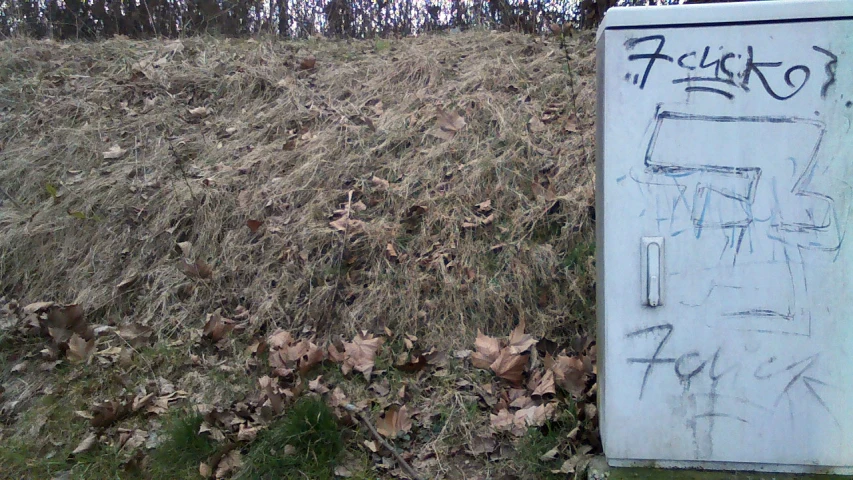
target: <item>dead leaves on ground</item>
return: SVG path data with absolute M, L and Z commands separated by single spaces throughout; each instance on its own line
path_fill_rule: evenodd
M 183 258 L 179 264 L 180 271 L 190 278 L 195 279 L 200 279 L 204 280 L 213 277 L 213 269 L 203 260 L 199 259 L 192 263 Z
M 567 441 L 576 448 L 598 442 L 597 427 L 595 349 L 594 343 L 585 339 L 575 341 L 571 354 L 565 349 L 553 356 L 547 351 L 542 359 L 538 347 L 547 346 L 549 342 L 540 342 L 526 332 L 523 320 L 512 332 L 508 338 L 495 338 L 479 332 L 470 358 L 473 367 L 491 370 L 505 385 L 483 385 L 478 392 L 484 403 L 490 407 L 489 422 L 492 434 L 507 434 L 515 438 L 524 436 L 530 428 L 543 426 L 547 422 L 555 420 L 561 404 L 568 403 L 575 405 L 580 412 L 576 418 L 579 422 L 568 436 Z M 477 448 L 471 451 L 487 454 L 494 450 L 488 441 L 489 435 L 481 435 Z M 571 469 L 588 457 L 580 456 L 565 461 L 561 469 Z
M 68 347 L 67 356 L 69 360 L 75 363 L 80 363 L 87 362 L 91 356 L 95 346 L 95 339 L 85 340 L 77 334 L 75 332 L 68 341 Z
M 471 351 L 443 352 L 421 349 L 414 334 L 394 335 L 388 328 L 382 336 L 362 330 L 349 340 L 319 341 L 308 329 L 297 335 L 279 329 L 264 338 L 257 338 L 243 353 L 256 361 L 250 368 L 256 368 L 258 354 L 268 352 L 267 374 L 260 377 L 255 391 L 226 408 L 207 408 L 199 433 L 223 445 L 250 443 L 276 416 L 284 413 L 292 402 L 304 395 L 320 396 L 333 407 L 344 425 L 358 423 L 350 409 L 362 412 L 378 407 L 381 414 L 371 416 L 376 429 L 385 439 L 412 447 L 431 426 L 435 408 L 422 398 L 421 372 L 434 367 L 436 375 L 447 375 L 449 362 L 491 371 L 496 380 L 479 386 L 459 379 L 460 395 L 473 401 L 486 416 L 466 453 L 498 458 L 505 454 L 508 439 L 521 437 L 530 429 L 556 420 L 567 396 L 577 408 L 578 425 L 565 440 L 576 454 L 567 460 L 555 451 L 547 460 L 562 471 L 574 468 L 586 458 L 576 448 L 595 443 L 595 344 L 582 340 L 566 351 L 532 337 L 522 321 L 506 338 L 495 338 L 479 332 Z M 29 314 L 33 328 L 47 330 L 47 337 L 65 342 L 65 354 L 71 362 L 111 362 L 122 357 L 125 350 L 151 343 L 152 329 L 134 323 L 110 330 L 127 345 L 98 347 L 78 305 L 58 306 L 48 301 L 18 309 Z M 131 417 L 162 415 L 187 394 L 170 389 L 150 390 L 96 403 L 90 411 L 79 412 L 97 430 L 81 439 L 74 450 L 76 456 L 91 450 L 100 442 L 111 443 L 133 450 L 144 443 L 147 432 L 140 430 L 107 431 Z M 201 337 L 220 347 L 229 343 L 248 316 L 242 310 L 226 319 L 219 310 L 208 315 L 201 330 Z M 369 382 L 364 390 L 369 399 L 350 400 L 340 386 L 328 382 L 326 374 L 308 377 L 313 368 L 324 362 L 338 365 L 344 375 L 361 375 Z M 210 476 L 228 477 L 240 468 L 239 449 L 233 449 L 209 460 L 199 468 Z M 394 385 L 385 371 L 377 371 L 377 358 L 382 354 L 387 367 L 412 375 L 410 382 Z M 374 447 L 369 453 L 387 468 L 394 468 L 383 446 L 370 440 Z M 484 202 L 477 207 L 482 212 L 490 211 L 490 203 Z M 391 352 L 383 353 L 382 346 L 389 342 Z M 414 461 L 421 461 L 420 457 L 406 453 Z
M 381 435 L 387 438 L 394 438 L 403 433 L 411 431 L 412 427 L 412 421 L 406 406 L 390 405 L 376 422 L 376 429 Z
M 444 112 L 443 110 L 439 109 L 435 127 L 431 133 L 436 137 L 445 140 L 450 140 L 454 138 L 458 132 L 466 126 L 466 122 L 464 118 L 455 112 Z
M 527 353 L 537 342 L 529 335 L 524 333 L 525 324 L 521 322 L 511 335 L 508 342 L 502 342 L 495 338 L 486 336 L 479 332 L 475 344 L 476 351 L 471 355 L 473 365 L 478 368 L 489 368 L 499 377 L 517 385 L 521 383 L 529 358 Z
M 215 343 L 218 343 L 226 337 L 235 327 L 235 322 L 230 319 L 221 316 L 220 311 L 222 310 L 218 310 L 212 314 L 208 314 L 207 319 L 202 332 L 203 336 L 208 338 Z
M 72 363 L 86 363 L 90 361 L 95 350 L 95 331 L 85 319 L 83 307 L 78 304 L 58 305 L 53 302 L 36 302 L 26 306 L 19 312 L 24 315 L 17 324 L 19 329 L 25 334 L 36 334 L 51 340 L 41 352 L 42 358 L 48 362 L 39 368 L 48 372 L 65 358 Z
M 345 357 L 342 366 L 342 373 L 347 374 L 353 370 L 357 371 L 363 374 L 368 381 L 375 364 L 375 359 L 377 351 L 384 341 L 383 337 L 375 337 L 371 334 L 364 332 L 356 335 L 352 342 L 344 343 L 345 351 Z
M 291 376 L 295 370 L 304 375 L 312 368 L 326 359 L 326 350 L 314 343 L 313 339 L 304 339 L 296 340 L 288 331 L 278 330 L 267 338 L 267 344 L 270 350 L 269 355 L 269 365 L 273 370 L 274 375 L 285 378 Z

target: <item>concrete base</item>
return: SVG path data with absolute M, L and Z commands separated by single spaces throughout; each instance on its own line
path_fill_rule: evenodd
M 680 470 L 715 471 L 738 472 L 748 472 L 756 474 L 766 473 L 777 474 L 781 473 L 796 474 L 822 475 L 831 478 L 838 475 L 849 476 L 853 475 L 853 468 L 847 467 L 822 467 L 803 465 L 768 464 L 748 463 L 718 462 L 684 461 L 656 461 L 609 459 L 608 464 L 613 467 L 624 468 L 646 468 Z
M 588 465 L 586 473 L 586 480 L 727 480 L 731 479 L 746 480 L 838 480 L 838 475 L 811 472 L 805 473 L 784 473 L 765 471 L 739 471 L 733 468 L 725 469 L 712 469 L 708 467 L 693 469 L 685 468 L 682 463 L 679 468 L 668 467 L 659 462 L 653 467 L 649 466 L 637 467 L 621 467 L 614 465 L 621 462 L 608 461 L 603 455 L 593 459 Z M 727 466 L 734 467 L 733 463 Z

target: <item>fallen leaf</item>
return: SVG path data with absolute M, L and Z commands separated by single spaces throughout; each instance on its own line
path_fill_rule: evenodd
M 168 404 L 171 399 L 169 395 L 155 398 L 152 402 L 145 407 L 146 413 L 156 415 L 162 415 L 168 411 Z
M 148 405 L 155 395 L 154 393 L 150 393 L 146 394 L 137 395 L 133 400 L 131 404 L 131 409 L 135 412 Z
M 586 403 L 584 406 L 584 415 L 586 419 L 591 421 L 596 417 L 597 413 L 597 408 L 595 404 L 591 403 Z
M 500 344 L 497 338 L 487 336 L 478 331 L 478 335 L 475 341 L 475 349 L 476 351 L 471 354 L 472 365 L 477 368 L 487 369 L 497 358 L 500 352 Z M 457 357 L 461 358 L 465 357 Z
M 555 459 L 559 453 L 558 448 L 555 447 L 547 452 L 540 456 L 540 461 L 547 462 L 547 461 L 551 461 Z
M 508 407 L 514 408 L 521 409 L 529 407 L 533 402 L 532 398 L 528 396 L 524 395 L 525 396 L 520 396 L 512 401 Z
M 222 317 L 218 310 L 212 314 L 208 314 L 206 323 L 203 329 L 203 336 L 210 338 L 214 342 L 218 342 L 222 339 L 235 328 L 234 322 L 227 318 Z
M 564 355 L 560 355 L 555 359 L 551 369 L 554 373 L 555 383 L 568 392 L 575 398 L 581 398 L 586 388 L 587 376 L 584 370 L 584 363 L 579 357 L 571 357 Z
M 408 373 L 416 372 L 425 368 L 428 364 L 426 357 L 423 355 L 410 355 L 404 352 L 398 359 L 394 366 L 398 369 Z
M 325 350 L 320 348 L 312 342 L 304 340 L 297 345 L 299 348 L 299 357 L 296 359 L 298 371 L 303 375 L 309 371 L 312 367 L 324 361 L 326 357 L 325 354 Z
M 371 452 L 376 453 L 378 452 L 378 447 L 375 441 L 369 441 L 365 440 L 363 443 Z
M 412 421 L 408 413 L 406 406 L 399 407 L 394 405 L 388 407 L 384 413 L 376 423 L 376 428 L 379 433 L 387 438 L 395 438 L 401 433 L 410 431 L 412 427 Z
M 145 326 L 135 323 L 121 327 L 116 331 L 117 335 L 126 341 L 133 347 L 137 348 L 143 346 L 148 345 L 152 339 L 153 331 L 152 327 Z
M 281 349 L 292 344 L 294 340 L 292 336 L 288 331 L 281 329 L 274 331 L 274 333 L 268 337 L 267 342 L 270 349 Z
M 122 419 L 130 412 L 130 408 L 125 404 L 117 400 L 114 400 L 93 406 L 93 417 L 90 422 L 94 428 L 105 428 Z
M 499 377 L 509 381 L 517 385 L 521 383 L 524 369 L 527 364 L 529 356 L 528 354 L 520 355 L 511 353 L 511 346 L 503 349 L 498 357 L 490 366 L 491 370 Z
M 517 411 L 514 415 L 514 422 L 517 424 L 522 424 L 526 427 L 532 426 L 536 427 L 541 426 L 548 420 L 553 417 L 555 410 L 555 403 L 544 405 L 532 405 Z
M 200 117 L 204 117 L 210 114 L 210 110 L 206 107 L 200 106 L 202 107 L 198 107 L 190 109 L 189 108 L 189 113 L 194 116 Z
M 388 243 L 386 247 L 386 252 L 389 258 L 394 259 L 396 259 L 398 256 L 397 252 L 393 244 L 392 243 Z
M 74 411 L 74 414 L 80 417 L 85 419 L 90 420 L 94 417 L 93 416 L 92 414 L 86 411 L 80 410 L 76 410 L 78 411 Z
M 440 110 L 436 124 L 438 130 L 432 134 L 445 140 L 449 140 L 453 138 L 459 130 L 465 127 L 466 123 L 463 117 L 454 112 L 445 113 Z
M 39 313 L 46 310 L 55 304 L 54 302 L 36 302 L 27 305 L 23 309 L 24 313 L 28 314 L 32 314 Z
M 569 133 L 578 132 L 578 120 L 576 114 L 572 114 L 565 118 L 563 128 L 565 132 Z
M 214 270 L 202 260 L 198 259 L 195 263 L 189 263 L 184 259 L 180 264 L 180 269 L 188 278 L 208 279 L 212 277 Z
M 221 459 L 216 469 L 215 475 L 216 479 L 229 477 L 231 473 L 237 470 L 242 464 L 242 460 L 240 451 L 236 449 L 232 449 Z
M 491 211 L 492 209 L 491 204 L 491 200 L 488 199 L 476 205 L 477 208 L 479 212 L 483 213 L 487 213 Z
M 240 425 L 239 430 L 237 434 L 237 440 L 243 442 L 251 442 L 256 438 L 259 431 L 259 427 L 248 427 L 244 425 Z
M 203 462 L 199 464 L 199 473 L 202 477 L 207 478 L 211 476 L 213 472 L 211 467 L 206 463 Z
M 354 370 L 363 374 L 368 381 L 375 363 L 375 358 L 378 348 L 385 340 L 380 337 L 375 337 L 371 334 L 366 334 L 358 333 L 352 342 L 344 342 L 346 358 L 342 366 L 342 371 L 345 375 Z
M 491 436 L 474 436 L 471 440 L 468 446 L 468 452 L 473 455 L 477 455 L 493 453 L 497 446 L 497 441 Z
M 512 430 L 514 425 L 514 416 L 506 409 L 500 409 L 497 414 L 490 414 L 490 423 L 494 431 L 498 432 L 503 431 Z
M 340 352 L 337 347 L 333 344 L 329 344 L 328 349 L 329 359 L 334 362 L 339 363 L 343 362 L 346 358 L 345 352 Z
M 509 342 L 511 353 L 516 354 L 520 354 L 527 351 L 538 342 L 529 335 L 524 333 L 525 326 L 525 322 L 523 319 L 510 335 Z
M 543 396 L 549 394 L 556 394 L 555 385 L 554 372 L 551 370 L 547 370 L 538 383 L 535 387 L 532 396 Z
M 307 70 L 314 69 L 316 65 L 316 59 L 314 55 L 310 55 L 303 58 L 300 63 L 300 68 L 303 70 Z
M 183 242 L 176 243 L 180 249 L 184 257 L 188 258 L 192 256 L 192 248 L 193 246 L 191 242 L 187 241 Z
M 329 405 L 334 408 L 341 407 L 347 405 L 349 401 L 343 391 L 340 387 L 336 387 L 331 393 L 329 400 Z
M 315 379 L 310 381 L 309 382 L 309 389 L 320 394 L 324 394 L 330 391 L 326 386 L 322 385 L 321 380 L 322 382 L 322 374 Z
M 259 383 L 264 392 L 264 393 L 269 400 L 274 413 L 279 414 L 283 409 L 283 401 L 276 385 L 276 380 L 275 380 L 268 376 L 264 376 L 259 379 Z
M 125 154 L 127 150 L 123 149 L 119 145 L 114 145 L 102 154 L 105 160 L 113 160 L 121 158 Z
M 376 382 L 369 386 L 369 390 L 373 391 L 377 396 L 382 397 L 387 396 L 390 392 L 390 385 L 387 379 L 383 379 L 383 382 Z
M 357 231 L 362 228 L 363 224 L 360 220 L 350 218 L 347 214 L 346 216 L 341 217 L 336 220 L 332 221 L 329 225 L 336 230 L 342 232 L 353 232 Z
M 263 224 L 263 222 L 258 220 L 249 219 L 248 221 L 247 219 L 247 226 L 250 230 L 253 233 L 258 232 L 257 231 Z
M 97 435 L 95 433 L 91 433 L 80 442 L 77 446 L 72 452 L 72 455 L 77 455 L 85 452 L 91 449 L 95 444 L 97 439 Z
M 144 430 L 134 429 L 129 435 L 127 439 L 122 442 L 121 448 L 127 451 L 135 450 L 141 446 L 145 443 L 148 436 L 148 432 Z
M 94 349 L 95 344 L 95 340 L 94 338 L 88 341 L 85 340 L 76 333 L 74 333 L 69 340 L 68 346 L 67 357 L 73 362 L 80 363 L 88 361 Z
M 534 117 L 529 120 L 528 125 L 531 131 L 536 133 L 544 131 L 548 127 L 538 118 Z
M 21 372 L 25 371 L 29 363 L 27 360 L 25 360 L 17 364 L 12 367 L 11 372 Z
M 390 186 L 390 182 L 389 181 L 376 176 L 373 176 L 371 180 L 372 183 L 376 186 L 382 189 L 386 190 L 391 187 Z
M 116 286 L 117 290 L 122 290 L 127 288 L 134 284 L 139 278 L 139 276 L 135 271 L 126 275 Z
M 61 306 L 52 306 L 47 313 L 47 325 L 51 328 L 66 329 L 80 335 L 85 339 L 91 339 L 92 335 L 88 328 L 84 319 L 84 312 L 82 306 L 76 304 Z
M 339 477 L 346 478 L 352 477 L 353 474 L 350 470 L 343 466 L 336 466 L 334 470 L 334 472 L 335 476 Z

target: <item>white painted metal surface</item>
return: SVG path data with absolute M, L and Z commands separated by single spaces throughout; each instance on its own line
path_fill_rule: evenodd
M 853 474 L 853 243 L 846 235 L 853 219 L 853 0 L 788 0 L 694 6 L 617 8 L 609 10 L 599 34 L 599 89 L 597 219 L 598 304 L 603 444 L 611 465 L 652 464 L 662 466 Z

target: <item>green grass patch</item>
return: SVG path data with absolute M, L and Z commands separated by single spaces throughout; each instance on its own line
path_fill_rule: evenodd
M 283 418 L 273 423 L 258 436 L 245 458 L 245 467 L 236 478 L 243 479 L 330 479 L 334 477 L 334 469 L 343 450 L 343 442 L 336 418 L 331 410 L 320 398 L 303 397 L 288 411 Z
M 216 445 L 206 437 L 198 433 L 203 420 L 200 414 L 175 413 L 170 417 L 163 433 L 168 438 L 151 454 L 151 472 L 154 478 L 173 478 L 178 479 L 201 478 L 199 474 L 199 464 L 207 459 L 216 451 Z
M 566 479 L 566 474 L 554 474 L 551 470 L 560 470 L 561 460 L 542 459 L 544 455 L 555 448 L 560 453 L 555 458 L 564 460 L 570 447 L 565 443 L 568 435 L 577 423 L 574 416 L 571 412 L 564 412 L 559 418 L 549 422 L 539 428 L 531 428 L 519 441 L 516 447 L 516 465 L 520 471 L 528 477 L 543 480 L 549 480 Z

